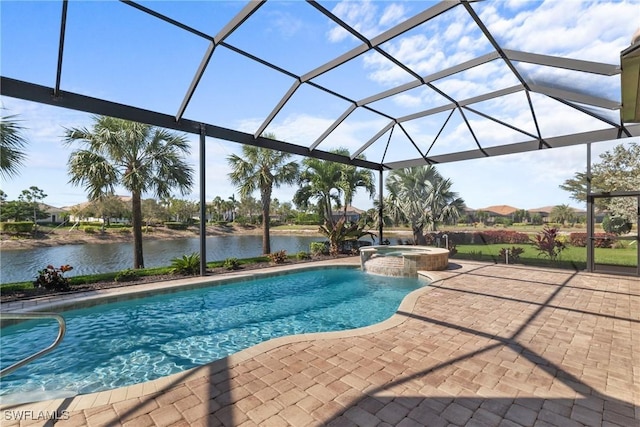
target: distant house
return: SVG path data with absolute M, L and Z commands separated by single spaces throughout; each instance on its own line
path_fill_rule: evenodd
M 62 208 L 69 212 L 69 220 L 71 223 L 82 222 L 96 222 L 100 223 L 104 222 L 104 218 L 100 217 L 96 217 L 92 215 L 94 212 L 93 206 L 94 202 L 88 201 L 79 204 Z M 109 218 L 109 223 L 114 223 L 127 224 L 131 222 L 128 218 Z M 117 196 L 125 205 L 130 206 L 132 198 L 131 196 Z
M 520 209 L 507 205 L 495 205 L 479 209 L 474 212 L 482 211 L 488 214 L 487 222 L 492 223 L 496 221 L 496 218 L 505 218 L 512 219 L 514 213 Z
M 551 222 L 550 217 L 551 213 L 556 206 L 546 206 L 541 208 L 529 209 L 528 212 L 532 215 L 539 214 L 542 219 L 543 223 L 547 223 Z M 572 208 L 577 218 L 582 217 L 586 217 L 586 210 L 576 209 L 578 208 Z
M 36 223 L 59 223 L 63 222 L 68 213 L 64 208 L 59 208 L 49 205 L 42 203 L 38 204 L 40 210 L 48 215 L 47 217 L 41 219 L 37 219 Z
M 362 215 L 366 212 L 349 205 L 346 210 L 346 221 L 349 222 L 354 222 L 352 223 L 358 222 Z M 342 209 L 332 211 L 332 216 L 335 222 L 336 221 L 343 217 L 345 214 L 344 208 L 340 208 Z

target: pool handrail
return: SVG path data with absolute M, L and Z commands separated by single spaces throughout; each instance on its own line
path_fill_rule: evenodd
M 38 358 L 41 357 L 50 352 L 58 346 L 64 337 L 66 330 L 66 323 L 63 317 L 57 313 L 39 312 L 35 312 L 31 313 L 0 313 L 0 320 L 9 319 L 17 320 L 24 319 L 37 319 L 44 318 L 55 319 L 59 325 L 58 335 L 52 344 L 45 348 L 17 362 L 12 365 L 0 370 L 0 378 L 11 373 Z

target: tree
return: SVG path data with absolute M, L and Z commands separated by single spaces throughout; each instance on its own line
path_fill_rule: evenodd
M 342 190 L 339 185 L 342 178 L 342 169 L 339 163 L 331 162 L 313 158 L 306 158 L 302 161 L 303 169 L 300 175 L 299 183 L 300 187 L 294 195 L 293 201 L 299 210 L 306 211 L 310 205 L 309 201 L 314 200 L 317 206 L 318 214 L 324 218 L 324 222 L 330 224 L 334 224 L 332 208 L 332 204 L 340 204 Z
M 348 206 L 352 204 L 354 196 L 358 189 L 359 188 L 364 188 L 372 199 L 374 197 L 375 191 L 374 176 L 371 170 L 364 169 L 351 165 L 342 164 L 340 167 L 340 179 L 338 186 L 342 193 L 344 202 L 343 207 L 344 211 L 343 215 L 346 219 L 347 210 Z M 339 149 L 334 152 L 348 157 L 350 154 L 348 150 L 344 149 Z M 361 155 L 356 158 L 364 160 L 366 159 L 364 155 Z
M 519 223 L 524 222 L 525 222 L 530 219 L 530 216 L 528 211 L 524 209 L 520 209 L 520 210 L 515 211 L 513 215 L 513 222 Z
M 26 154 L 24 150 L 27 142 L 23 134 L 24 129 L 18 122 L 15 115 L 7 116 L 2 115 L 0 122 L 0 177 L 5 178 L 13 177 L 18 175 L 19 168 L 23 166 L 26 159 Z
M 307 210 L 310 205 L 310 200 L 314 200 L 318 207 L 318 213 L 324 217 L 324 221 L 331 227 L 336 223 L 332 209 L 332 205 L 343 208 L 343 217 L 346 218 L 347 207 L 352 203 L 355 194 L 359 188 L 363 188 L 373 197 L 375 189 L 373 173 L 369 170 L 359 168 L 349 165 L 306 157 L 302 162 L 303 170 L 300 175 L 300 187 L 294 196 L 293 202 L 302 210 Z M 350 155 L 348 149 L 340 148 L 331 151 L 337 154 L 348 157 Z M 358 156 L 359 159 L 364 159 L 364 156 Z
M 161 223 L 168 220 L 168 214 L 167 209 L 154 199 L 150 198 L 141 201 L 141 206 L 143 218 L 147 226 L 153 223 Z
M 30 188 L 22 191 L 18 198 L 19 201 L 27 203 L 30 207 L 33 213 L 33 221 L 35 225 L 37 223 L 37 219 L 46 217 L 46 213 L 45 213 L 40 209 L 39 204 L 43 199 L 47 197 L 43 190 L 35 186 L 31 186 Z
M 387 207 L 391 213 L 391 217 L 403 216 L 411 226 L 415 244 L 426 244 L 423 232 L 425 228 L 433 230 L 437 230 L 437 224 L 448 221 L 454 221 L 459 218 L 464 207 L 464 202 L 456 193 L 451 191 L 452 183 L 449 179 L 444 179 L 432 165 L 401 169 L 390 172 L 385 184 L 389 194 Z
M 113 194 L 104 194 L 92 203 L 93 207 L 95 210 L 95 216 L 100 216 L 103 220 L 103 227 L 110 225 L 111 218 L 125 218 L 130 210 L 120 197 Z
M 134 241 L 134 255 L 133 268 L 144 268 L 142 240 L 142 194 L 150 192 L 161 198 L 168 198 L 174 188 L 185 194 L 193 184 L 193 168 L 183 159 L 190 150 L 186 136 L 177 134 L 144 124 L 103 116 L 95 116 L 92 129 L 82 128 L 67 129 L 65 140 L 68 145 L 79 141 L 84 148 L 72 151 L 68 164 L 71 184 L 83 186 L 88 193 L 89 200 L 95 201 L 105 194 L 113 193 L 116 185 L 121 185 L 132 193 L 132 225 Z
M 564 204 L 562 205 L 558 205 L 553 208 L 550 213 L 550 220 L 555 223 L 558 223 L 564 225 L 568 223 L 575 224 L 576 216 L 575 211 L 568 205 Z
M 298 164 L 294 161 L 289 161 L 293 155 L 261 147 L 242 145 L 242 157 L 234 154 L 227 158 L 229 164 L 233 170 L 229 175 L 233 184 L 237 186 L 242 197 L 250 196 L 254 191 L 259 190 L 262 210 L 263 236 L 263 254 L 271 254 L 270 241 L 270 230 L 269 217 L 271 198 L 273 187 L 277 188 L 284 184 L 293 184 L 298 176 Z M 266 133 L 265 138 L 275 139 L 275 135 Z
M 600 155 L 601 161 L 592 165 L 591 192 L 637 191 L 640 187 L 640 145 L 636 143 L 630 143 L 627 148 L 622 144 L 617 145 L 611 150 Z M 597 208 L 602 211 L 609 211 L 612 215 L 624 218 L 629 222 L 633 222 L 637 214 L 637 198 L 597 198 L 596 203 Z M 565 181 L 559 188 L 570 192 L 573 199 L 582 202 L 586 202 L 586 193 L 587 175 L 583 172 L 578 172 L 572 178 Z

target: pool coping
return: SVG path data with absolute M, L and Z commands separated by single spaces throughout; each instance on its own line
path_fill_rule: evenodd
M 149 381 L 103 391 L 41 401 L 0 404 L 0 410 L 13 409 L 28 406 L 29 410 L 38 411 L 57 411 L 62 405 L 66 411 L 84 410 L 103 405 L 115 403 L 159 393 L 177 387 L 186 382 L 218 374 L 259 355 L 285 345 L 314 340 L 324 340 L 356 337 L 383 331 L 404 323 L 409 317 L 396 314 L 398 312 L 413 313 L 418 298 L 433 288 L 425 286 L 409 293 L 401 302 L 396 312 L 391 317 L 376 324 L 350 330 L 299 334 L 273 338 L 212 362 L 177 373 Z M 67 309 L 75 308 L 79 304 L 85 304 L 111 297 L 118 299 L 130 299 L 156 290 L 181 290 L 215 281 L 226 283 L 230 280 L 241 280 L 249 278 L 256 278 L 293 271 L 311 270 L 315 268 L 348 267 L 360 267 L 359 257 L 336 259 L 310 264 L 301 264 L 270 268 L 264 271 L 253 271 L 249 273 L 231 273 L 222 277 L 208 276 L 140 285 L 143 289 L 114 288 L 87 292 L 85 296 L 77 294 L 70 298 L 62 297 L 54 301 L 39 304 L 32 300 L 23 302 L 35 302 L 29 307 L 21 307 L 5 312 L 19 312 L 38 311 L 63 307 Z M 435 271 L 419 271 L 417 277 L 426 278 L 433 283 L 442 279 Z

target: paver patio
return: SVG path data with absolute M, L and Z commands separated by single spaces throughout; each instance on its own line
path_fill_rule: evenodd
M 2 426 L 20 424 L 6 411 L 44 411 L 45 416 L 58 411 L 56 426 L 189 426 L 394 426 L 640 426 L 640 279 L 580 272 L 456 261 L 450 270 L 437 273 L 437 281 L 406 299 L 395 316 L 382 324 L 348 333 L 320 334 L 273 340 L 209 365 L 149 383 L 101 393 L 13 407 L 3 407 Z M 42 419 L 34 421 L 36 412 L 19 425 L 45 425 Z

